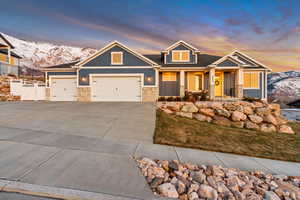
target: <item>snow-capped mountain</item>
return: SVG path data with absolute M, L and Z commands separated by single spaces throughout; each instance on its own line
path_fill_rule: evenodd
M 275 100 L 282 103 L 287 103 L 295 100 L 300 99 L 300 71 L 289 71 L 285 72 L 282 72 L 272 73 L 268 75 L 268 95 L 271 100 Z
M 15 48 L 13 51 L 22 57 L 20 65 L 27 68 L 37 69 L 48 66 L 54 65 L 71 62 L 76 60 L 83 59 L 94 53 L 97 50 L 90 48 L 84 48 L 69 46 L 61 45 L 57 45 L 49 43 L 41 42 L 27 41 L 16 38 L 3 33 L 2 33 L 5 38 L 11 43 L 12 43 Z

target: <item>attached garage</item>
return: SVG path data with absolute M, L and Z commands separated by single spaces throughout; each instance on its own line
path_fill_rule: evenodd
M 72 77 L 51 77 L 50 82 L 50 100 L 53 101 L 76 101 L 77 99 L 77 95 L 76 97 L 77 91 L 77 85 L 76 76 Z
M 141 76 L 114 76 L 116 75 L 110 76 L 98 76 L 96 75 L 91 77 L 91 101 L 104 102 L 108 101 L 113 102 L 140 102 L 141 100 L 141 92 L 142 80 Z

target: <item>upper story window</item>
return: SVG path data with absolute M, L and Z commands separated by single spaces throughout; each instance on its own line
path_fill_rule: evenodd
M 260 88 L 260 84 L 259 83 L 260 79 L 259 72 L 244 72 L 244 89 L 258 89 Z
M 172 53 L 172 61 L 175 62 L 189 62 L 190 60 L 190 51 L 188 50 L 173 50 Z
M 111 52 L 111 64 L 114 65 L 122 65 L 123 63 L 123 52 Z

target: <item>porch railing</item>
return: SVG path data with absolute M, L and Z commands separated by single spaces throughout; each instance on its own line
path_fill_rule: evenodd
M 19 66 L 13 65 L 12 65 L 5 63 L 0 62 L 0 75 L 4 75 L 11 74 L 18 76 L 19 74 Z

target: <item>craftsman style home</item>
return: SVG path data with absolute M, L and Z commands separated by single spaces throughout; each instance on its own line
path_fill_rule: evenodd
M 207 90 L 209 95 L 210 99 L 238 99 L 246 96 L 256 98 L 263 99 L 267 99 L 267 73 L 271 70 L 266 66 L 241 52 L 236 50 L 229 54 L 222 57 L 213 55 L 205 54 L 193 46 L 183 41 L 179 41 L 173 44 L 164 50 L 153 55 L 143 55 L 116 41 L 114 41 L 101 49 L 91 56 L 84 60 L 76 62 L 49 67 L 44 69 L 46 77 L 46 99 L 53 101 L 133 101 L 137 102 L 156 101 L 159 96 L 169 97 L 170 96 L 184 96 L 186 91 L 197 92 Z
M 20 61 L 21 57 L 12 51 L 13 48 L 14 50 L 14 46 L 0 33 L 0 75 L 9 74 L 11 74 L 18 75 L 19 67 L 18 68 Z

